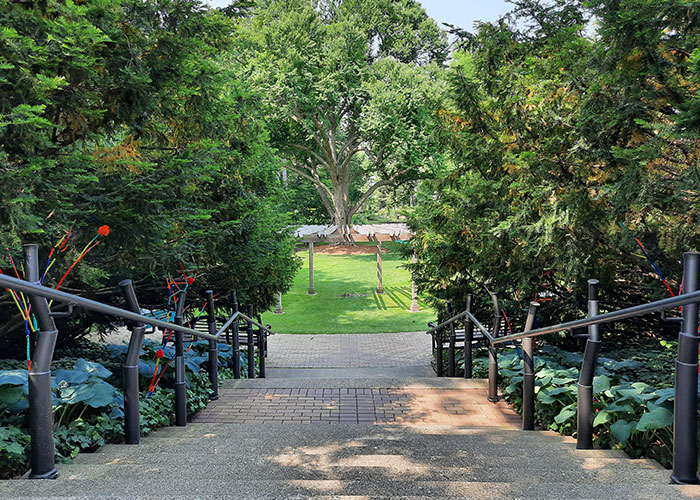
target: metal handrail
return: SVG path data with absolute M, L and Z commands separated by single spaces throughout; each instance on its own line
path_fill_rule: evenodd
M 577 388 L 577 449 L 589 449 L 593 447 L 593 418 L 594 414 L 593 383 L 601 341 L 599 325 L 627 319 L 682 306 L 682 318 L 667 319 L 662 312 L 661 321 L 680 323 L 676 364 L 674 398 L 673 449 L 674 454 L 672 482 L 682 484 L 698 484 L 697 436 L 698 370 L 698 311 L 700 307 L 700 252 L 685 252 L 684 256 L 683 287 L 685 292 L 681 295 L 601 314 L 598 297 L 599 280 L 588 280 L 588 317 L 532 330 L 539 302 L 531 302 L 526 323 L 523 332 L 502 336 L 498 336 L 500 316 L 496 298 L 493 294 L 495 312 L 493 329 L 490 333 L 470 311 L 472 301 L 468 298 L 466 311 L 442 323 L 427 333 L 433 333 L 465 316 L 465 328 L 478 328 L 488 340 L 489 362 L 488 401 L 498 401 L 498 378 L 497 345 L 522 340 L 523 383 L 522 388 L 522 417 L 524 430 L 534 430 L 535 391 L 533 341 L 534 337 L 559 332 L 587 328 L 588 332 Z M 471 358 L 471 342 L 467 348 L 467 336 L 465 330 L 465 378 L 471 377 L 471 373 L 467 371 L 467 359 Z M 438 376 L 442 376 L 442 355 L 438 349 Z
M 103 314 L 117 317 L 134 322 L 137 326 L 150 325 L 206 339 L 217 340 L 233 322 L 238 317 L 250 322 L 270 334 L 275 333 L 241 312 L 234 313 L 224 325 L 213 335 L 180 325 L 160 320 L 89 299 L 34 283 L 9 276 L 0 274 L 0 286 L 13 289 L 38 296 Z
M 495 343 L 496 339 L 478 320 L 471 312 L 467 311 L 466 310 L 466 314 L 469 318 L 474 324 L 483 334 L 491 343 Z
M 233 335 L 233 362 L 234 378 L 240 378 L 240 348 L 238 338 L 239 319 L 247 320 L 248 344 L 248 376 L 255 377 L 254 325 L 258 326 L 257 339 L 259 350 L 259 373 L 261 378 L 265 378 L 265 335 L 275 334 L 267 327 L 253 319 L 253 305 L 248 304 L 248 315 L 239 311 L 235 291 L 233 292 L 234 314 L 217 330 L 213 290 L 207 290 L 208 333 L 183 326 L 183 316 L 186 291 L 181 290 L 173 323 L 142 314 L 131 280 L 119 282 L 127 310 L 40 285 L 37 244 L 25 244 L 26 280 L 0 274 L 0 287 L 16 290 L 28 295 L 38 328 L 31 367 L 28 373 L 29 388 L 30 434 L 30 478 L 37 479 L 54 478 L 58 476 L 55 461 L 51 404 L 52 398 L 51 364 L 58 334 L 54 318 L 70 316 L 75 306 L 88 310 L 130 321 L 131 333 L 122 372 L 124 394 L 123 405 L 125 443 L 138 445 L 141 433 L 139 405 L 139 359 L 147 326 L 175 332 L 175 366 L 174 401 L 175 423 L 179 427 L 187 424 L 187 405 L 184 346 L 184 333 L 196 338 L 208 339 L 208 374 L 212 387 L 210 399 L 218 399 L 218 338 L 231 327 Z M 67 311 L 51 312 L 49 299 L 69 305 Z
M 272 331 L 255 320 L 251 318 L 245 314 L 239 311 L 237 311 L 227 322 L 222 329 L 230 324 L 235 318 L 237 316 L 255 325 L 260 329 L 264 331 L 270 335 L 276 335 L 276 333 Z
M 618 321 L 638 316 L 682 306 L 700 301 L 700 291 L 676 296 L 603 314 L 531 330 L 499 337 L 494 337 L 479 321 L 470 311 L 464 311 L 428 330 L 425 334 L 431 334 L 444 327 L 464 317 L 468 317 L 491 343 L 498 344 L 530 337 L 565 331 L 570 331 L 596 325 Z M 673 318 L 680 323 L 680 318 Z
M 611 322 L 622 320 L 663 310 L 698 302 L 700 302 L 700 291 L 694 292 L 664 299 L 649 303 L 631 307 L 599 315 L 540 328 L 524 332 L 504 336 L 496 338 L 488 337 L 492 343 L 497 344 L 519 339 L 564 331 L 568 331 Z M 475 318 L 470 314 L 471 318 L 483 332 L 485 331 Z
M 439 324 L 426 332 L 426 334 L 431 334 L 440 329 L 462 318 L 467 315 L 467 311 L 463 311 L 463 312 Z

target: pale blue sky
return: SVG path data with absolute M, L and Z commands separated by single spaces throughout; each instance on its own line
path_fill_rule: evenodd
M 471 31 L 475 20 L 488 21 L 494 21 L 499 17 L 507 13 L 513 6 L 505 2 L 505 0 L 464 0 L 460 1 L 452 0 L 422 0 L 421 3 L 424 7 L 430 16 L 434 18 L 439 24 L 443 23 L 447 23 L 455 25 Z M 204 0 L 209 4 L 216 7 L 221 7 L 229 4 L 231 0 Z
M 439 24 L 446 23 L 452 24 L 458 26 L 467 30 L 472 31 L 474 21 L 494 21 L 512 9 L 513 5 L 507 3 L 503 0 L 465 0 L 461 1 L 449 0 L 422 0 L 421 3 L 429 15 L 435 19 Z

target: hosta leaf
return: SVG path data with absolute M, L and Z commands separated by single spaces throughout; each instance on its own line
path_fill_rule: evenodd
M 0 371 L 0 386 L 8 385 L 11 386 L 28 386 L 28 374 L 27 370 L 9 370 L 5 371 Z
M 85 401 L 90 407 L 97 408 L 109 405 L 113 400 L 116 392 L 115 388 L 106 382 L 99 382 L 95 384 L 93 396 Z
M 102 378 L 106 378 L 110 376 L 112 372 L 98 363 L 88 361 L 82 358 L 76 360 L 74 367 L 77 370 L 81 370 L 86 372 L 90 376 L 96 376 Z
M 657 405 L 669 400 L 672 401 L 674 400 L 675 392 L 675 388 L 666 388 L 655 391 L 655 395 L 659 398 L 655 402 Z
M 551 383 L 554 385 L 566 385 L 574 383 L 576 379 L 568 377 L 556 377 L 552 379 Z
M 594 427 L 610 422 L 613 418 L 613 414 L 607 410 L 604 409 L 597 413 L 594 419 L 593 424 Z
M 608 405 L 605 409 L 611 413 L 623 413 L 631 415 L 635 414 L 635 407 L 630 404 L 620 404 L 617 402 L 613 402 L 612 404 Z
M 629 422 L 623 419 L 615 422 L 610 428 L 612 434 L 621 444 L 625 444 L 629 438 L 630 434 L 634 429 L 636 425 L 636 421 Z
M 0 404 L 7 406 L 15 405 L 17 403 L 25 397 L 25 392 L 23 386 L 5 386 L 0 388 Z
M 635 428 L 640 431 L 646 431 L 671 426 L 673 422 L 673 416 L 672 412 L 662 407 L 655 407 L 650 412 L 644 413 Z
M 91 383 L 84 383 L 84 384 L 65 387 L 60 392 L 62 402 L 68 404 L 76 404 L 90 400 L 95 394 L 95 384 Z
M 157 363 L 149 361 L 143 360 L 138 360 L 138 368 L 140 376 L 144 377 L 148 377 L 149 379 L 153 376 L 155 369 Z M 159 367 L 159 373 L 160 373 L 167 362 L 160 366 Z
M 570 386 L 559 387 L 549 390 L 548 393 L 549 395 L 553 396 L 561 394 L 576 394 L 576 387 L 572 385 L 568 385 Z
M 617 391 L 618 394 L 624 398 L 633 400 L 641 404 L 644 400 L 641 394 L 643 389 L 622 389 Z
M 71 385 L 76 384 L 82 384 L 88 381 L 88 373 L 82 370 L 74 370 L 62 369 L 56 371 L 52 373 L 52 378 L 54 378 L 56 383 L 58 384 L 63 381 Z
M 610 388 L 610 378 L 606 375 L 600 375 L 595 377 L 594 376 L 593 385 L 593 393 L 596 394 L 606 391 Z
M 551 404 L 559 401 L 560 400 L 550 395 L 549 391 L 541 390 L 537 395 L 537 400 L 544 404 Z
M 560 424 L 568 420 L 576 415 L 576 409 L 569 406 L 563 408 L 559 414 L 554 417 L 555 422 Z

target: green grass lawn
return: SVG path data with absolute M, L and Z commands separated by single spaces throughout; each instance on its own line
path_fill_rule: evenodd
M 435 319 L 434 311 L 419 298 L 420 312 L 410 312 L 411 294 L 411 281 L 409 272 L 401 266 L 407 262 L 402 259 L 398 250 L 401 243 L 383 243 L 388 252 L 382 253 L 384 294 L 376 294 L 376 255 L 323 255 L 318 253 L 314 254 L 315 287 L 317 295 L 308 296 L 308 251 L 298 253 L 304 260 L 304 265 L 295 278 L 292 289 L 282 299 L 285 314 L 279 315 L 268 312 L 263 315 L 264 322 L 272 325 L 273 331 L 281 333 L 376 333 L 427 330 L 427 322 Z

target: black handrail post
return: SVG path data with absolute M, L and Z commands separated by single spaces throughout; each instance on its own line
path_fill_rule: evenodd
M 254 348 L 253 325 L 252 320 L 254 313 L 253 305 L 249 303 L 248 308 L 248 316 L 249 318 L 247 326 L 247 334 L 248 368 L 248 378 L 254 378 L 254 369 L 255 359 Z
M 233 357 L 232 361 L 233 363 L 234 379 L 241 379 L 240 349 L 239 336 L 239 320 L 237 316 L 232 325 L 232 343 Z M 235 289 L 232 293 L 233 307 L 233 313 L 235 314 L 239 312 L 239 306 Z
M 437 350 L 436 353 L 436 371 L 437 377 L 444 377 L 443 370 L 443 366 L 442 362 L 443 354 L 443 340 L 442 329 L 438 329 L 435 333 Z
M 454 321 L 449 324 L 450 331 L 448 353 L 448 377 L 454 377 L 456 369 L 455 353 L 456 335 Z M 451 318 L 454 316 L 453 312 L 452 301 L 447 301 L 447 309 L 448 317 Z
M 474 326 L 468 315 L 466 315 L 464 323 L 465 332 L 464 349 L 464 378 L 472 378 L 472 347 Z M 472 300 L 472 294 L 468 294 L 466 302 L 466 311 L 471 312 Z
M 55 466 L 53 428 L 51 373 L 50 369 L 58 332 L 53 319 L 51 315 L 47 299 L 30 294 L 31 311 L 37 318 L 39 329 L 36 335 L 37 342 L 33 352 L 31 368 L 28 375 L 30 416 L 30 465 L 31 471 L 29 477 L 33 479 L 54 479 L 58 477 L 58 472 Z M 40 281 L 38 263 L 38 245 L 33 244 L 24 245 L 27 280 L 37 285 Z
M 187 418 L 187 403 L 185 373 L 184 346 L 184 333 L 176 330 L 176 348 L 175 367 L 176 371 L 175 390 L 175 402 L 176 426 L 186 426 Z M 182 326 L 184 322 L 183 317 L 184 306 L 186 298 L 186 291 L 183 291 L 179 294 L 175 316 L 175 324 Z
M 135 323 L 130 323 L 131 335 L 124 365 L 122 370 L 124 390 L 124 431 L 126 444 L 139 444 L 141 431 L 140 425 L 139 402 L 139 377 L 138 362 L 143 343 L 146 327 L 144 323 Z M 124 280 L 118 284 L 125 298 L 128 309 L 134 312 L 140 313 L 140 309 L 131 280 Z
M 577 449 L 593 449 L 593 381 L 601 342 L 598 324 L 588 326 L 588 335 L 578 385 L 577 422 Z M 599 315 L 599 302 L 598 298 L 599 286 L 599 280 L 591 279 L 588 283 L 588 318 Z
M 260 328 L 257 333 L 259 365 L 260 369 L 259 374 L 259 378 L 265 378 L 265 357 L 264 352 L 265 332 Z
M 216 339 L 209 339 L 208 358 L 208 370 L 209 378 L 212 388 L 212 392 L 210 396 L 210 400 L 216 400 L 219 398 L 218 389 L 218 348 Z M 214 295 L 212 290 L 208 290 L 205 292 L 207 300 L 208 324 L 208 331 L 210 335 L 216 335 L 217 331 L 216 320 L 216 315 L 214 299 Z
M 523 365 L 523 397 L 522 420 L 522 430 L 534 430 L 535 388 L 534 357 L 534 340 L 531 336 L 522 339 Z M 533 326 L 540 303 L 534 301 L 530 303 L 530 307 L 526 321 L 524 331 L 530 331 Z
M 673 431 L 673 472 L 670 480 L 677 484 L 698 484 L 697 469 L 697 411 L 698 397 L 697 393 L 698 371 L 698 302 L 684 305 L 682 312 L 683 321 L 679 336 L 675 380 L 674 422 Z M 685 252 L 684 259 L 683 294 L 688 294 L 698 290 L 700 270 L 700 253 L 694 252 Z
M 496 402 L 499 400 L 498 393 L 498 366 L 496 346 L 491 341 L 488 348 L 489 354 L 489 371 L 488 394 L 488 400 L 491 402 Z M 501 313 L 496 294 L 492 293 L 491 295 L 494 307 L 493 332 L 492 336 L 495 338 L 499 335 L 501 320 Z

